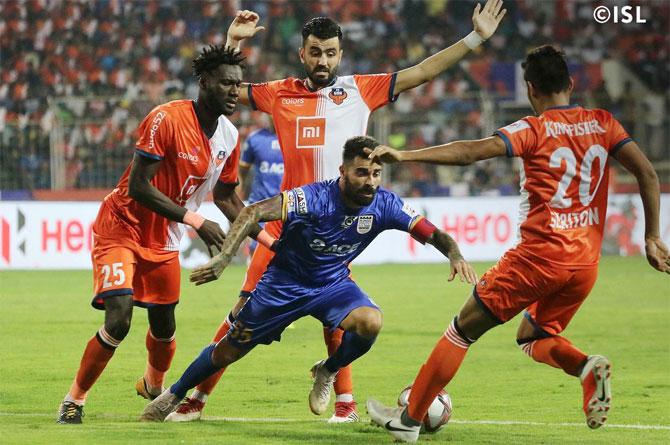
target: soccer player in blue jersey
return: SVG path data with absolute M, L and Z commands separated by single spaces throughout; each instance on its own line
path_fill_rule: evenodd
M 239 177 L 241 190 L 248 193 L 245 200 L 247 204 L 252 204 L 276 195 L 280 192 L 280 187 L 284 172 L 284 162 L 277 136 L 271 123 L 267 128 L 261 128 L 251 133 L 245 140 L 239 164 Z M 249 256 L 251 256 L 257 244 L 257 240 L 251 240 L 249 247 Z M 252 172 L 251 185 L 248 184 L 250 171 Z
M 463 258 L 455 241 L 405 204 L 396 194 L 380 188 L 382 165 L 367 157 L 365 149 L 373 149 L 380 144 L 370 137 L 360 136 L 349 139 L 345 144 L 339 178 L 298 187 L 245 208 L 232 225 L 220 253 L 208 263 L 192 272 L 191 281 L 198 285 L 216 280 L 230 262 L 241 242 L 258 221 L 283 220 L 282 234 L 273 247 L 276 254 L 250 298 L 239 314 L 230 332 L 220 341 L 205 348 L 186 370 L 180 379 L 145 408 L 140 420 L 153 421 L 170 420 L 169 416 L 177 407 L 189 390 L 216 372 L 241 358 L 257 345 L 279 341 L 282 331 L 292 322 L 304 316 L 311 315 L 332 329 L 339 327 L 345 331 L 341 345 L 331 356 L 311 367 L 315 382 L 309 395 L 310 410 L 317 415 L 327 410 L 332 384 L 339 369 L 346 366 L 367 352 L 373 344 L 382 326 L 382 317 L 379 308 L 351 279 L 348 265 L 384 230 L 396 229 L 406 231 L 421 242 L 433 245 L 450 260 L 450 282 L 456 276 L 474 285 L 477 280 L 475 272 Z

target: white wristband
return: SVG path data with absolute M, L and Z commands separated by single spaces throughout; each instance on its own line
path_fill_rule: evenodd
M 463 41 L 468 48 L 472 50 L 479 46 L 480 45 L 486 40 L 480 36 L 477 32 L 473 30 L 472 32 L 468 34 L 464 39 L 463 37 Z

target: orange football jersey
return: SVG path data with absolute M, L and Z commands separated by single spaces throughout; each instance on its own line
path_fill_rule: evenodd
M 151 181 L 153 185 L 175 203 L 195 212 L 218 180 L 225 183 L 236 183 L 239 158 L 239 142 L 238 131 L 224 115 L 219 117 L 217 129 L 210 139 L 203 132 L 197 119 L 192 100 L 178 100 L 157 106 L 147 116 L 138 128 L 139 136 L 136 146 L 136 153 L 142 156 L 161 161 L 158 171 Z M 178 249 L 183 230 L 183 224 L 172 221 L 150 210 L 128 196 L 129 165 L 116 187 L 105 199 L 105 203 L 118 217 L 127 222 L 133 230 L 129 235 L 141 246 L 153 249 L 174 251 Z
M 265 83 L 249 85 L 248 93 L 252 107 L 272 115 L 284 160 L 285 168 L 281 190 L 288 190 L 310 183 L 339 176 L 339 167 L 342 161 L 342 151 L 346 140 L 352 137 L 366 134 L 368 121 L 371 112 L 397 98 L 393 96 L 396 74 L 385 74 L 340 76 L 335 78 L 330 85 L 317 91 L 310 91 L 304 79 L 290 78 Z
M 505 143 L 508 155 L 522 158 L 521 180 L 520 241 L 517 249 L 527 254 L 545 259 L 558 267 L 569 268 L 584 268 L 596 265 L 599 259 L 607 207 L 608 187 L 608 162 L 611 155 L 631 139 L 618 121 L 607 111 L 599 109 L 590 110 L 577 106 L 562 106 L 548 109 L 538 117 L 533 116 L 524 118 L 495 132 Z

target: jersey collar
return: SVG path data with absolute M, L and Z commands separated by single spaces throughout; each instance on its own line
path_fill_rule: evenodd
M 569 105 L 563 105 L 546 108 L 545 111 L 554 110 L 558 109 L 559 110 L 570 109 L 579 107 L 579 105 L 577 104 L 573 104 Z
M 309 86 L 308 78 L 304 78 L 303 81 L 304 86 L 308 91 L 312 92 L 316 92 L 320 90 L 321 89 L 312 90 Z M 329 87 L 334 85 L 338 79 L 338 76 L 335 76 L 329 84 L 321 88 L 322 89 Z

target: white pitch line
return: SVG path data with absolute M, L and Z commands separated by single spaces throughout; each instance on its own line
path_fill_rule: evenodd
M 503 420 L 462 420 L 452 419 L 449 423 L 467 425 L 518 425 L 529 426 L 552 427 L 577 427 L 581 428 L 585 427 L 585 423 L 567 423 L 569 422 L 556 423 L 525 421 Z M 325 422 L 327 419 L 301 419 L 279 418 L 256 418 L 234 417 L 212 416 L 205 416 L 202 421 L 223 421 L 232 422 L 255 423 L 316 423 Z M 608 428 L 643 430 L 666 430 L 670 431 L 670 425 L 652 425 L 630 424 L 614 424 L 606 423 L 603 427 Z M 0 412 L 0 417 L 56 417 L 51 414 L 41 413 L 18 413 Z

